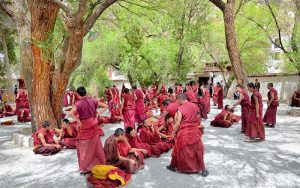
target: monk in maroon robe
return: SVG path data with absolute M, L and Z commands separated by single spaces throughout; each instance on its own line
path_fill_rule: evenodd
M 218 93 L 217 97 L 218 95 L 217 99 L 218 109 L 223 109 L 223 97 L 224 99 L 223 89 L 222 85 L 218 82 L 217 85 L 218 89 Z
M 234 109 L 229 109 L 229 107 L 227 104 L 224 109 L 224 110 L 221 111 L 221 113 L 217 114 L 214 119 L 215 120 L 211 121 L 210 125 L 214 127 L 228 128 L 231 127 L 231 126 L 233 122 L 231 120 L 231 116 L 234 111 L 232 110 Z
M 206 119 L 208 118 L 207 114 L 208 114 L 206 106 L 206 97 L 204 95 L 203 89 L 199 88 L 198 93 L 196 97 L 197 97 L 199 109 L 201 118 Z
M 294 92 L 291 100 L 291 106 L 294 107 L 300 107 L 300 87 L 298 90 Z
M 15 115 L 15 113 L 13 109 L 10 105 L 5 102 L 4 101 L 2 109 L 4 114 L 5 117 L 6 115 L 6 117 Z
M 164 124 L 159 127 L 158 130 L 158 131 L 167 136 L 171 137 L 173 130 L 174 122 L 174 118 L 169 114 L 167 115 L 166 115 L 165 119 Z
M 19 111 L 19 109 L 24 108 L 25 108 L 29 109 L 29 105 L 27 91 L 23 88 L 19 88 L 18 91 L 18 93 L 15 100 L 16 104 L 15 114 L 17 114 Z
M 265 130 L 262 117 L 263 105 L 262 101 L 262 97 L 258 90 L 256 88 L 254 84 L 255 83 L 250 83 L 246 86 L 248 86 L 248 90 L 253 93 L 251 97 L 251 103 L 249 117 L 249 125 L 247 125 L 246 132 L 246 142 L 260 141 L 264 141 L 265 139 Z
M 63 119 L 61 130 L 61 134 L 58 140 L 63 140 L 64 145 L 69 149 L 76 149 L 77 137 L 78 128 L 77 127 L 77 123 L 75 122 L 69 122 L 69 120 L 67 119 Z
M 205 103 L 204 102 L 207 113 L 210 113 L 210 94 L 209 89 L 203 86 L 203 95 Z
M 263 121 L 267 127 L 269 127 L 274 128 L 276 123 L 276 118 L 277 108 L 279 105 L 278 97 L 278 93 L 276 89 L 274 88 L 272 83 L 268 83 L 267 88 L 269 89 L 268 96 L 268 101 L 267 103 L 268 107 L 266 111 L 264 116 Z
M 128 142 L 132 148 L 135 148 L 143 150 L 144 157 L 148 157 L 152 156 L 151 147 L 149 144 L 145 143 L 142 142 L 140 138 L 137 134 L 135 130 L 131 127 L 127 127 L 126 132 L 126 137 L 128 141 Z
M 204 160 L 204 147 L 201 139 L 202 135 L 201 130 L 200 132 L 199 126 L 201 122 L 198 116 L 199 108 L 195 104 L 188 102 L 186 97 L 184 94 L 180 94 L 176 97 L 178 102 L 181 106 L 178 109 L 177 114 L 177 118 L 174 126 L 173 135 L 178 131 L 176 138 L 172 156 L 171 164 L 166 169 L 173 171 L 178 171 L 184 173 L 196 173 L 201 172 L 201 175 L 205 177 L 209 174 L 205 167 Z
M 130 146 L 125 136 L 124 135 L 125 133 L 123 129 L 119 128 L 118 128 L 113 135 L 108 138 L 105 142 L 104 148 L 106 156 L 107 161 L 107 164 L 115 166 L 123 170 L 127 173 L 133 174 L 144 167 L 143 164 L 143 155 L 139 152 L 132 148 Z
M 97 114 L 97 110 L 98 106 L 102 108 L 107 108 L 107 105 L 101 103 L 97 100 L 86 96 L 86 89 L 83 87 L 79 87 L 77 90 L 78 95 L 80 95 L 81 99 L 75 103 L 75 105 L 71 110 L 69 114 L 71 117 L 77 121 L 78 128 L 78 132 L 77 139 L 78 139 L 77 146 L 77 152 L 80 172 L 83 174 L 90 172 L 93 166 L 101 164 L 105 164 L 106 159 L 102 143 L 100 137 L 101 129 L 98 125 Z M 74 114 L 78 113 L 78 117 Z
M 139 124 L 143 122 L 143 121 L 146 117 L 145 111 L 144 96 L 143 92 L 140 88 L 139 90 L 135 84 L 132 88 L 133 88 L 133 92 L 134 92 L 136 97 L 135 104 L 135 122 Z
M 19 110 L 17 114 L 17 120 L 22 123 L 30 122 L 31 120 L 30 114 L 30 110 L 27 108 L 23 108 L 19 109 Z
M 61 144 L 53 139 L 54 134 L 52 130 L 51 132 L 51 126 L 50 122 L 46 121 L 42 123 L 42 128 L 39 129 L 32 135 L 34 144 L 34 148 L 33 150 L 35 154 L 40 154 L 45 156 L 57 154 L 62 148 L 62 144 Z
M 152 146 L 152 154 L 158 157 L 163 153 L 167 152 L 172 148 L 172 144 L 168 142 L 163 142 L 160 137 L 157 127 L 152 124 L 150 119 L 148 119 L 144 121 L 144 124 L 140 131 L 140 138 L 143 143 L 146 143 Z
M 165 117 L 169 114 L 171 117 L 175 118 L 175 115 L 179 106 L 180 106 L 177 101 L 172 102 L 170 99 L 166 99 L 163 103 L 164 108 L 162 110 L 161 114 L 158 116 L 156 116 L 152 114 L 152 117 L 157 118 L 160 123 L 164 123 Z
M 213 97 L 213 103 L 215 107 L 217 105 L 218 97 L 218 93 L 219 87 L 216 85 L 214 85 L 213 88 L 213 95 L 212 99 Z
M 175 101 L 176 99 L 176 97 L 172 88 L 170 87 L 168 90 L 168 94 L 167 94 L 169 99 L 172 101 Z
M 237 103 L 236 102 L 233 106 L 234 109 L 237 105 L 241 105 L 241 117 L 242 121 L 241 132 L 244 133 L 245 133 L 249 123 L 249 119 L 250 105 L 250 98 L 246 91 L 243 88 L 242 90 L 242 86 L 238 85 L 237 84 L 236 89 L 238 93 L 239 91 L 240 97 Z
M 128 127 L 135 127 L 135 103 L 136 97 L 134 93 L 132 91 L 130 92 L 128 88 L 126 88 L 124 89 L 124 93 L 122 96 L 122 100 L 121 109 L 123 116 L 125 130 Z

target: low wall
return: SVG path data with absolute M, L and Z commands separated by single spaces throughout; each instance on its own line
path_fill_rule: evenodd
M 248 76 L 249 80 L 249 82 L 255 82 L 255 79 L 258 79 L 261 85 L 260 89 L 261 95 L 262 93 L 263 100 L 267 100 L 267 95 L 268 91 L 267 86 L 268 83 L 273 83 L 274 87 L 278 92 L 279 97 L 281 101 L 289 101 L 295 91 L 297 90 L 300 79 L 299 75 L 295 74 L 267 74 L 265 75 L 254 75 Z M 236 81 L 235 79 L 230 89 L 228 95 L 229 93 L 228 98 L 233 98 L 233 94 L 235 91 Z

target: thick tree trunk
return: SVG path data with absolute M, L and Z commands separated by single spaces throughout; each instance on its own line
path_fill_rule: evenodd
M 228 79 L 226 83 L 225 82 L 224 93 L 224 97 L 227 98 L 228 96 L 227 97 L 230 88 L 235 77 L 234 74 L 231 74 Z
M 8 85 L 8 92 L 9 96 L 12 96 L 13 95 L 12 88 L 13 90 L 12 85 L 12 79 L 11 75 L 9 59 L 8 54 L 8 52 L 6 40 L 5 33 L 3 28 L 1 28 L 1 35 L 0 33 L 1 37 L 2 43 L 4 55 L 5 68 L 7 81 Z
M 28 91 L 33 96 L 31 101 L 31 112 L 34 116 L 34 122 L 33 122 L 36 127 L 41 125 L 43 121 L 48 120 L 56 127 L 59 125 L 54 115 L 53 108 L 51 104 L 51 93 L 52 73 L 54 64 L 53 61 L 53 52 L 51 47 L 51 43 L 52 43 L 50 34 L 53 33 L 54 28 L 59 8 L 56 4 L 50 1 L 29 0 L 28 3 L 31 15 L 31 36 L 32 42 L 31 47 L 33 56 L 32 69 L 29 74 L 32 78 L 32 89 Z
M 226 44 L 230 60 L 233 67 L 233 70 L 237 80 L 237 83 L 244 87 L 246 87 L 247 82 L 248 84 L 248 79 L 243 69 L 239 51 L 238 49 L 236 33 L 235 34 L 234 17 L 234 1 L 233 1 L 226 4 L 223 12 L 224 18 L 225 30 Z

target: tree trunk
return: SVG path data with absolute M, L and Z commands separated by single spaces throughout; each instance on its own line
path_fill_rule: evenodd
M 239 51 L 238 48 L 237 40 L 235 31 L 234 20 L 234 1 L 232 1 L 226 4 L 223 12 L 224 18 L 225 30 L 226 44 L 230 60 L 233 67 L 233 69 L 235 76 L 237 80 L 237 83 L 244 87 L 246 87 L 247 82 L 248 84 L 248 79 L 243 69 Z
M 33 96 L 31 100 L 31 112 L 34 116 L 34 122 L 33 122 L 36 127 L 41 125 L 43 121 L 47 120 L 51 122 L 54 127 L 58 127 L 58 123 L 54 115 L 53 107 L 51 104 L 51 93 L 52 73 L 54 64 L 53 61 L 53 51 L 51 47 L 51 43 L 52 43 L 50 34 L 52 34 L 54 29 L 55 24 L 59 8 L 56 4 L 50 1 L 29 0 L 28 3 L 31 15 L 31 47 L 33 58 L 32 64 L 32 68 L 25 76 L 29 75 L 32 79 L 32 89 L 27 91 Z M 28 69 L 25 64 L 23 68 Z
M 300 55 L 299 44 L 299 40 L 298 42 L 300 35 L 299 37 L 300 33 L 299 29 L 300 21 L 300 0 L 294 0 L 295 8 L 295 13 L 296 11 L 295 17 L 294 24 L 292 32 L 291 41 L 291 45 L 293 54 L 295 61 L 293 62 L 296 69 L 297 69 L 299 75 L 300 77 Z
M 235 77 L 234 74 L 231 74 L 228 79 L 229 80 L 225 83 L 224 92 L 224 97 L 227 98 L 228 96 L 227 97 L 230 88 Z
M 8 92 L 9 96 L 12 96 L 13 95 L 12 88 L 13 90 L 12 83 L 12 79 L 11 75 L 9 59 L 8 54 L 7 44 L 6 41 L 5 32 L 3 28 L 1 28 L 1 37 L 3 49 L 4 55 L 5 68 L 7 81 L 8 85 Z

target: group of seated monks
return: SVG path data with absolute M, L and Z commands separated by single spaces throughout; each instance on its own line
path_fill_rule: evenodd
M 106 157 L 107 164 L 115 166 L 123 170 L 127 173 L 132 174 L 139 170 L 143 168 L 144 164 L 144 158 L 149 157 L 159 157 L 163 153 L 168 152 L 173 146 L 173 140 L 170 135 L 165 134 L 161 133 L 170 125 L 163 125 L 159 127 L 150 119 L 146 119 L 141 127 L 137 131 L 131 127 L 127 127 L 125 131 L 121 128 L 116 129 L 114 134 L 109 137 L 106 141 L 104 145 L 104 150 Z
M 15 115 L 14 109 L 8 104 L 7 104 L 5 101 L 0 109 L 0 118 L 7 117 Z
M 233 123 L 235 123 L 239 122 L 240 118 L 240 116 L 234 115 L 234 109 L 230 108 L 229 105 L 226 105 L 224 109 L 218 114 L 215 117 L 213 121 L 211 121 L 210 125 L 214 127 L 218 127 L 227 128 L 231 127 Z
M 33 150 L 35 154 L 40 154 L 46 156 L 55 154 L 59 152 L 63 148 L 72 149 L 76 149 L 77 131 L 78 129 L 76 125 L 76 122 L 69 122 L 69 120 L 68 119 L 64 119 L 62 123 L 61 129 L 57 129 L 53 127 L 49 121 L 44 121 L 41 127 L 36 132 L 32 134 L 34 146 Z
M 22 123 L 29 122 L 31 121 L 30 111 L 29 108 L 16 108 L 14 111 L 13 107 L 6 102 L 5 101 L 0 109 L 0 118 L 8 117 L 12 116 L 17 115 L 17 120 Z

